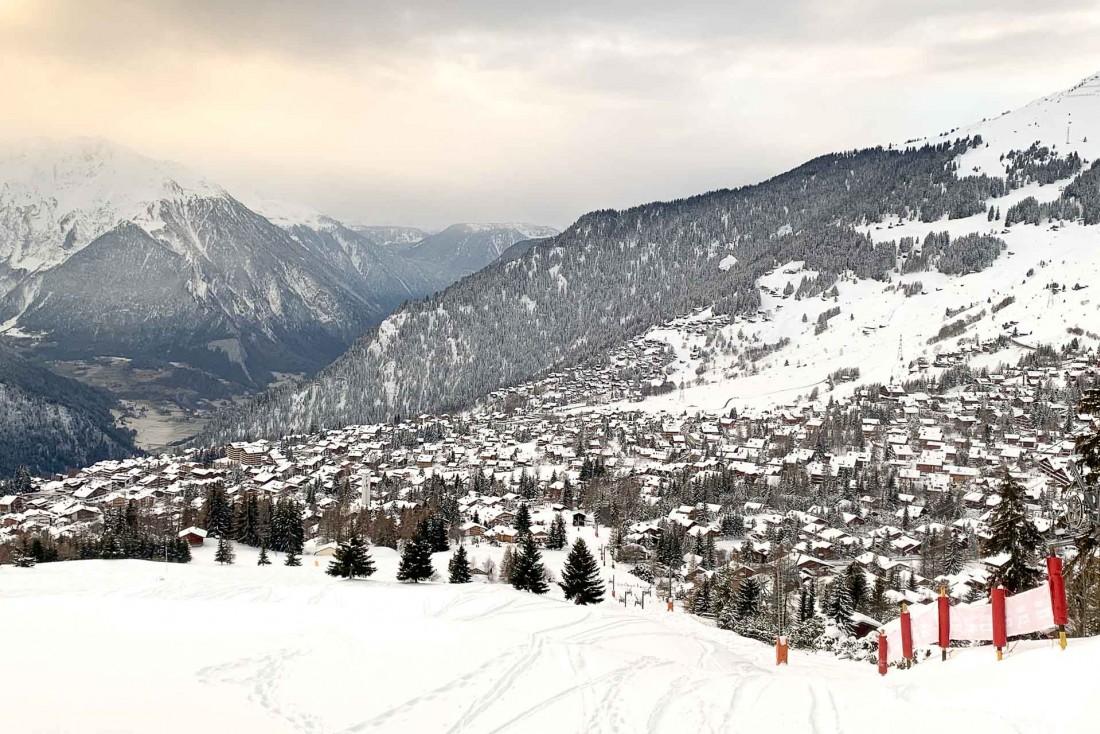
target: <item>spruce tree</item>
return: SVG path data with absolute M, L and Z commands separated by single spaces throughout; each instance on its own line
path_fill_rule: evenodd
M 288 567 L 301 567 L 301 558 L 300 553 L 294 551 L 288 550 L 285 557 L 284 565 Z
M 400 581 L 406 581 L 414 583 L 430 579 L 434 573 L 431 558 L 431 547 L 428 541 L 416 538 L 406 542 L 403 549 L 396 578 Z
M 520 538 L 530 534 L 531 522 L 530 513 L 526 503 L 520 503 L 515 515 L 515 527 L 517 531 L 517 536 Z
M 235 551 L 230 540 L 224 536 L 219 538 L 214 560 L 222 565 L 233 564 L 235 560 Z
M 290 500 L 285 511 L 286 517 L 286 552 L 301 555 L 304 546 L 305 536 L 303 513 L 301 505 L 294 500 Z
M 743 621 L 757 615 L 760 611 L 761 600 L 763 592 L 762 586 L 757 577 L 753 576 L 742 580 L 735 595 L 732 597 L 733 615 L 737 621 Z
M 851 615 L 854 611 L 847 584 L 843 578 L 837 578 L 833 583 L 831 588 L 832 594 L 827 609 L 828 617 L 833 620 L 838 630 L 847 635 L 851 634 L 853 630 Z
M 1008 558 L 991 576 L 989 585 L 1000 584 L 1010 593 L 1024 591 L 1038 585 L 1042 575 L 1036 567 L 1037 554 L 1042 542 L 1041 534 L 1027 516 L 1022 489 L 1006 470 L 1000 491 L 1001 501 L 992 512 L 989 523 L 991 536 L 985 547 L 990 555 L 1008 554 Z
M 604 584 L 600 577 L 598 565 L 583 539 L 579 537 L 573 545 L 563 568 L 563 580 L 559 585 L 562 589 L 567 600 L 572 600 L 575 604 L 584 605 L 600 603 L 604 595 Z
M 541 560 L 541 554 L 531 534 L 527 533 L 523 538 L 520 547 L 520 552 L 516 554 L 513 571 L 511 575 L 511 581 L 514 588 L 537 594 L 545 594 L 549 589 L 545 579 L 545 570 Z
M 559 512 L 555 516 L 551 524 L 547 540 L 547 548 L 554 550 L 560 550 L 564 548 L 567 543 L 567 533 L 564 520 Z
M 371 576 L 376 570 L 365 543 L 354 533 L 347 541 L 339 545 L 326 571 L 328 575 L 347 579 Z
M 257 566 L 262 566 L 271 565 L 267 552 L 266 543 L 261 545 L 260 552 L 257 562 Z
M 435 516 L 431 521 L 429 526 L 430 536 L 430 542 L 433 552 L 446 552 L 449 548 L 449 542 L 447 536 L 447 526 L 445 520 L 440 516 Z
M 958 574 L 962 569 L 962 551 L 958 537 L 955 533 L 949 531 L 948 536 L 944 569 L 946 574 L 951 575 Z
M 1100 431 L 1089 431 L 1077 437 L 1076 442 L 1076 451 L 1082 458 L 1082 464 L 1093 474 L 1100 473 Z M 1076 414 L 1100 415 L 1100 387 L 1086 390 L 1076 409 Z M 1090 481 L 1096 478 L 1090 477 Z
M 865 573 L 857 564 L 853 562 L 846 567 L 845 574 L 845 581 L 852 604 L 853 609 L 860 609 L 867 599 L 868 589 Z
M 27 551 L 25 547 L 16 547 L 13 552 L 12 560 L 14 566 L 21 568 L 31 568 L 35 566 L 36 562 L 34 555 Z
M 448 563 L 449 583 L 461 584 L 470 583 L 472 578 L 466 552 L 465 547 L 460 545 Z

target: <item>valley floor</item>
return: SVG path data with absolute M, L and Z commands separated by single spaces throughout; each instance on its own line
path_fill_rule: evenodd
M 1100 709 L 1093 683 L 1100 643 L 1073 640 L 1065 653 L 1048 643 L 1020 643 L 999 665 L 988 648 L 955 652 L 948 664 L 935 660 L 880 678 L 873 666 L 792 650 L 789 667 L 776 668 L 771 648 L 707 626 L 691 616 L 656 605 L 626 608 L 610 599 L 596 607 L 575 607 L 556 596 L 536 597 L 495 583 L 398 585 L 395 581 L 396 553 L 374 548 L 378 572 L 369 580 L 341 581 L 324 576 L 325 560 L 306 556 L 301 568 L 255 567 L 255 550 L 238 547 L 237 565 L 217 567 L 208 543 L 187 567 L 134 561 L 82 561 L 0 570 L 0 618 L 8 622 L 1 647 L 6 675 L 0 698 L 5 731 L 20 732 L 360 732 L 815 732 L 1078 732 L 1095 731 Z M 560 568 L 559 553 L 547 553 L 547 567 Z M 444 570 L 447 555 L 435 556 L 436 570 Z

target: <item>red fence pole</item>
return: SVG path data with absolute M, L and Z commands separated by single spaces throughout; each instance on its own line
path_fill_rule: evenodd
M 1002 660 L 1003 649 L 1007 644 L 1006 628 L 1005 589 L 999 584 L 991 591 L 992 611 L 993 642 L 997 650 L 997 661 Z
M 1067 645 L 1065 626 L 1068 622 L 1064 578 L 1062 572 L 1062 559 L 1053 555 L 1046 558 L 1048 573 L 1048 582 L 1052 606 L 1053 616 L 1059 635 L 1059 646 L 1064 650 Z
M 784 664 L 788 664 L 788 642 L 786 636 L 780 636 L 776 638 L 776 665 Z
M 941 649 L 941 660 L 946 662 L 947 656 L 947 652 L 950 642 L 950 600 L 947 595 L 946 588 L 941 586 L 938 601 L 938 642 Z
M 911 618 L 907 604 L 902 603 L 901 607 L 900 624 L 901 632 L 902 652 L 906 668 L 911 667 L 912 661 L 914 657 L 912 635 Z
M 884 630 L 880 630 L 878 640 L 878 671 L 881 675 L 886 676 L 888 666 L 887 659 L 887 639 Z

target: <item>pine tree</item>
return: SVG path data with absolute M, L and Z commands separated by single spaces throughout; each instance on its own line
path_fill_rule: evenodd
M 545 594 L 549 589 L 545 579 L 545 570 L 541 560 L 541 554 L 531 534 L 527 533 L 522 540 L 519 553 L 516 554 L 513 571 L 511 575 L 511 581 L 514 588 L 531 592 L 537 594 Z
M 326 571 L 328 575 L 347 579 L 371 576 L 376 570 L 366 544 L 354 533 L 348 540 L 339 545 Z
M 849 564 L 845 571 L 845 582 L 847 586 L 853 609 L 861 609 L 866 600 L 868 591 L 865 573 L 858 565 L 854 563 Z
M 230 540 L 224 536 L 219 538 L 214 560 L 222 565 L 233 564 L 235 560 L 235 551 Z
M 565 594 L 565 598 L 579 605 L 598 604 L 604 599 L 604 584 L 600 577 L 598 565 L 583 538 L 578 538 L 573 545 L 563 568 L 563 580 L 559 585 Z
M 461 584 L 470 583 L 472 578 L 466 552 L 465 547 L 460 545 L 448 563 L 449 583 Z
M 25 546 L 21 548 L 17 546 L 13 552 L 12 559 L 13 565 L 20 568 L 31 568 L 35 566 L 36 560 L 33 554 L 28 551 Z
M 429 525 L 430 535 L 430 542 L 433 552 L 446 552 L 449 548 L 449 542 L 447 536 L 447 528 L 446 523 L 441 516 L 435 516 L 431 521 Z
M 744 621 L 760 613 L 761 600 L 763 592 L 762 584 L 757 577 L 753 576 L 742 580 L 735 595 L 731 599 L 733 615 L 737 621 Z
M 949 531 L 948 536 L 944 569 L 946 574 L 951 575 L 958 574 L 962 569 L 963 564 L 962 559 L 962 551 L 958 537 L 955 533 Z
M 553 550 L 560 550 L 564 548 L 567 542 L 567 532 L 565 526 L 564 520 L 560 514 L 556 514 L 551 524 L 547 540 L 547 548 Z
M 704 573 L 701 581 L 691 598 L 691 613 L 698 615 L 704 615 L 709 614 L 712 610 L 712 585 L 709 577 Z
M 521 503 L 517 509 L 514 522 L 518 538 L 521 539 L 530 533 L 531 523 L 530 513 L 526 503 Z
M 1000 491 L 1001 501 L 994 509 L 989 521 L 991 538 L 986 542 L 986 550 L 991 555 L 1008 554 L 1006 562 L 995 570 L 990 579 L 990 584 L 1001 584 L 1010 594 L 1024 591 L 1038 585 L 1041 575 L 1036 566 L 1037 553 L 1042 543 L 1041 535 L 1028 517 L 1024 503 L 1023 492 L 1019 485 L 1006 471 Z
M 33 480 L 26 466 L 20 465 L 7 485 L 6 492 L 16 495 L 29 493 L 33 491 Z
M 286 505 L 285 513 L 286 517 L 286 552 L 301 555 L 304 546 L 305 536 L 303 512 L 300 504 L 291 499 Z
M 707 570 L 714 570 L 716 563 L 716 550 L 714 536 L 709 534 L 704 538 L 701 551 L 702 561 L 702 567 Z
M 840 631 L 847 635 L 852 634 L 853 626 L 851 616 L 854 610 L 847 585 L 842 578 L 838 578 L 832 585 L 831 592 L 832 592 L 827 609 L 827 615 L 835 624 Z
M 415 538 L 406 542 L 403 549 L 396 578 L 400 581 L 408 581 L 414 583 L 430 579 L 434 574 L 431 557 L 431 546 L 427 541 Z
M 257 564 L 258 566 L 262 566 L 271 565 L 267 552 L 266 543 L 261 545 L 260 553 L 258 557 Z
M 301 557 L 299 553 L 288 550 L 285 557 L 284 565 L 288 567 L 301 567 Z
M 1089 470 L 1090 474 L 1100 473 L 1100 431 L 1090 431 L 1076 438 L 1076 451 L 1082 458 L 1082 464 Z M 1076 409 L 1076 414 L 1100 415 L 1100 387 L 1086 390 Z M 1089 476 L 1090 482 L 1096 478 Z

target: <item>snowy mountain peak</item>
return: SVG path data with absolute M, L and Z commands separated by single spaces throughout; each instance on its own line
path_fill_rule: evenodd
M 15 270 L 34 271 L 55 266 L 124 219 L 135 220 L 145 216 L 152 202 L 164 200 L 181 201 L 197 198 L 222 198 L 228 196 L 223 189 L 184 167 L 174 163 L 152 159 L 102 139 L 81 138 L 67 141 L 34 140 L 0 153 L 0 261 Z
M 969 136 L 981 135 L 984 145 L 969 151 L 958 159 L 960 172 L 1003 176 L 1006 168 L 1001 158 L 1012 151 L 1023 151 L 1037 143 L 1063 156 L 1075 151 L 1086 163 L 1100 158 L 1100 74 L 1095 74 L 1066 89 L 1035 100 L 1018 109 L 1005 112 L 999 116 L 914 142 L 937 144 Z

